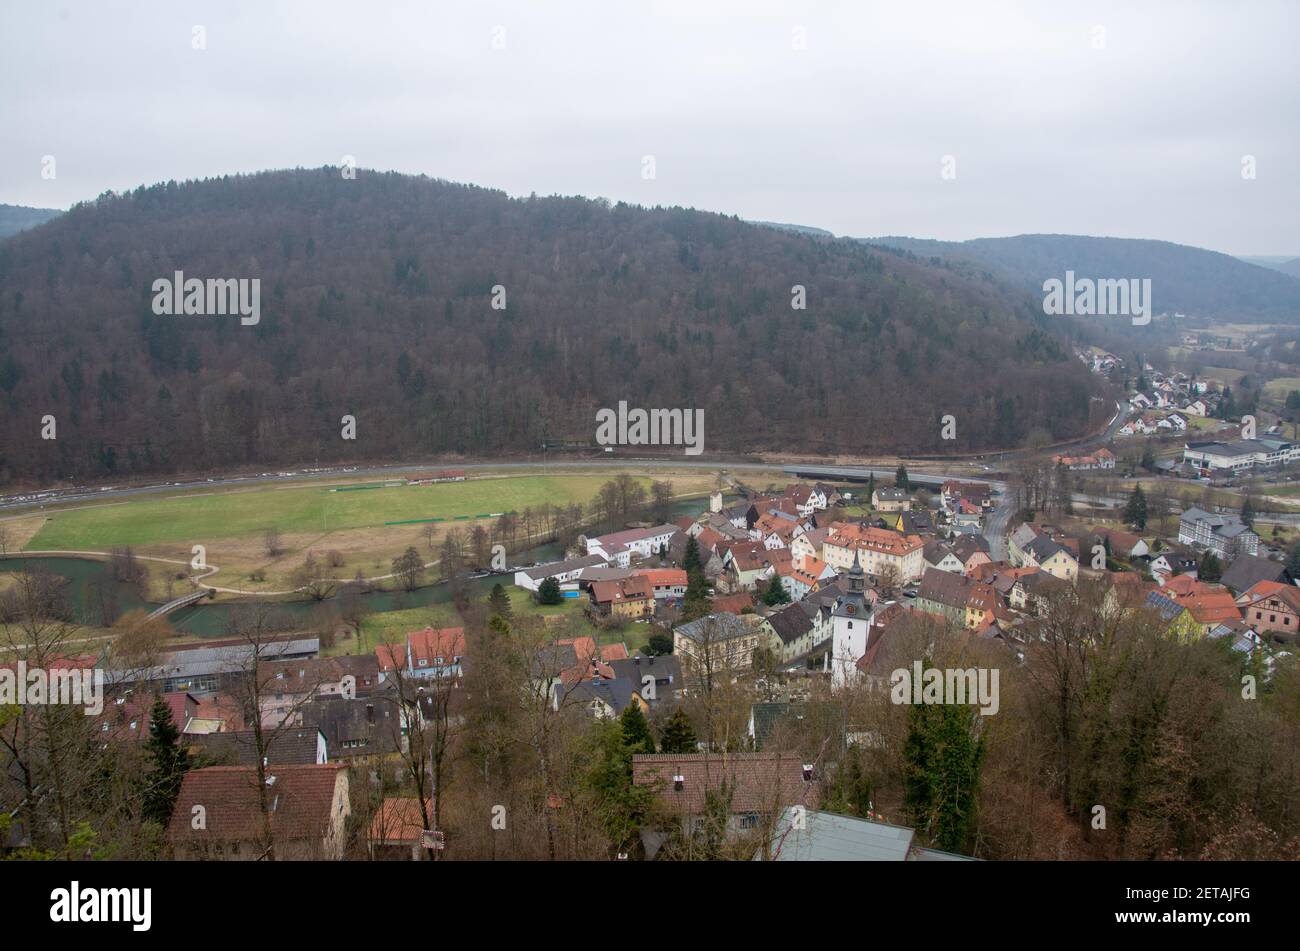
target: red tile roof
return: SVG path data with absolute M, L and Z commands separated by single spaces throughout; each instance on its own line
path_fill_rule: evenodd
M 652 586 L 657 587 L 680 585 L 687 585 L 687 572 L 682 569 L 648 569 L 637 572 L 637 576 L 646 578 Z
M 602 645 L 600 648 L 600 659 L 604 662 L 627 659 L 629 656 L 625 643 L 620 642 L 615 644 Z
M 754 598 L 750 592 L 741 592 L 734 594 L 710 598 L 710 613 L 727 613 L 740 614 L 743 609 L 754 607 Z
M 442 657 L 442 664 L 450 664 L 453 657 L 462 657 L 465 653 L 464 627 L 453 627 L 438 629 L 428 627 L 422 630 L 408 633 L 408 643 L 410 647 L 413 663 L 417 667 L 438 665 L 437 659 Z
M 853 548 L 876 551 L 896 556 L 901 556 L 924 547 L 924 541 L 920 536 L 903 534 L 889 530 L 871 527 L 849 522 L 835 522 L 831 526 L 825 541 L 834 547 Z
M 245 729 L 245 719 L 242 706 L 236 698 L 228 694 L 215 694 L 201 698 L 198 702 L 198 708 L 195 716 L 200 719 L 210 719 L 222 721 L 224 731 L 239 731 Z
M 419 800 L 413 797 L 396 797 L 384 799 L 371 821 L 369 836 L 372 843 L 384 845 L 411 845 L 419 842 L 424 826 Z M 432 822 L 432 806 L 430 800 L 426 800 L 426 810 Z

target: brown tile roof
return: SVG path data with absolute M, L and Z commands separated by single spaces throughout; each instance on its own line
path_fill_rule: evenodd
M 770 514 L 765 514 L 757 520 L 754 527 L 765 537 L 774 534 L 788 544 L 800 527 L 799 523 Z
M 642 578 L 628 578 L 615 581 L 598 581 L 593 583 L 591 587 L 592 598 L 596 603 L 605 604 L 645 601 L 654 598 L 648 581 Z
M 319 728 L 314 727 L 284 728 L 277 731 L 264 731 L 262 747 L 271 766 L 313 764 L 317 762 Z M 257 744 L 254 730 L 242 730 L 193 735 L 187 739 L 187 744 L 210 755 L 209 761 L 231 765 L 254 766 L 257 761 Z
M 724 596 L 716 596 L 710 599 L 710 613 L 729 613 L 740 614 L 743 609 L 754 607 L 754 599 L 752 594 L 747 591 Z
M 1141 540 L 1139 536 L 1135 534 L 1101 526 L 1094 526 L 1092 530 L 1094 534 L 1109 542 L 1113 553 L 1126 553 L 1132 550 Z
M 970 581 L 965 576 L 930 568 L 924 574 L 917 592 L 918 600 L 926 600 L 954 608 L 964 608 L 967 603 L 971 589 Z
M 739 571 L 753 571 L 761 569 L 770 564 L 769 553 L 761 544 L 752 543 L 734 545 L 731 550 L 732 557 Z
M 215 766 L 190 771 L 185 774 L 168 829 L 168 838 L 175 843 L 261 840 L 262 818 L 259 802 L 257 772 L 253 766 Z M 318 765 L 272 766 L 267 773 L 276 781 L 265 790 L 271 808 L 271 830 L 276 839 L 323 838 L 330 826 L 336 785 L 346 763 Z M 192 829 L 193 806 L 203 806 L 206 830 Z
M 701 548 L 702 552 L 707 551 L 717 552 L 718 546 L 728 541 L 725 536 L 711 528 L 703 528 L 697 537 L 697 544 Z
M 209 719 L 223 721 L 225 730 L 242 730 L 245 726 L 245 717 L 243 707 L 240 701 L 232 695 L 218 693 L 201 698 L 198 703 L 198 707 L 195 717 L 199 719 Z
M 977 582 L 971 585 L 966 607 L 979 611 L 991 613 L 997 608 L 1002 606 L 1001 600 L 991 585 Z
M 377 653 L 353 656 L 324 657 L 266 661 L 259 662 L 259 676 L 271 687 L 269 681 L 274 680 L 274 692 L 284 694 L 303 694 L 315 692 L 323 685 L 339 683 L 347 674 L 354 676 L 358 691 L 363 692 L 377 682 L 379 663 Z
M 600 659 L 604 662 L 627 659 L 629 655 L 625 642 L 618 642 L 620 643 L 603 645 L 600 648 Z
M 633 757 L 633 782 L 639 786 L 659 782 L 659 800 L 674 812 L 696 816 L 703 811 L 706 792 L 719 790 L 725 783 L 731 788 L 731 813 L 757 813 L 774 812 L 797 803 L 813 809 L 818 806 L 818 784 L 816 778 L 806 782 L 803 775 L 803 759 L 792 753 L 756 753 L 700 754 L 640 754 Z M 681 791 L 674 788 L 674 776 L 684 777 Z
M 766 556 L 769 562 L 778 574 L 788 575 L 792 573 L 794 569 L 794 557 L 788 549 L 776 549 L 768 552 Z
M 571 647 L 574 653 L 575 663 L 560 672 L 561 681 L 566 687 L 597 677 L 604 679 L 614 679 L 614 673 L 605 661 L 616 657 L 604 658 L 604 653 L 591 636 L 581 636 L 574 638 L 557 640 L 554 645 L 557 648 Z

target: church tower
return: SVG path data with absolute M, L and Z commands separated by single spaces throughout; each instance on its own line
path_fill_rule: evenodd
M 832 633 L 830 653 L 830 664 L 833 688 L 840 688 L 852 682 L 857 676 L 856 662 L 865 654 L 870 623 L 871 605 L 865 593 L 865 578 L 856 549 L 853 563 L 847 575 L 848 591 L 837 600 L 832 616 Z

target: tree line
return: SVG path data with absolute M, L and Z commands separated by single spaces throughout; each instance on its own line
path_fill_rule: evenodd
M 593 446 L 596 410 L 617 405 L 704 409 L 706 451 L 957 452 L 1077 436 L 1097 423 L 1096 382 L 1061 343 L 1061 329 L 1028 297 L 978 275 L 965 275 L 893 252 L 754 226 L 730 217 L 678 208 L 643 208 L 575 198 L 508 198 L 503 193 L 416 177 L 362 172 L 350 182 L 328 167 L 164 184 L 99 198 L 0 246 L 0 482 L 125 476 L 273 464 L 531 452 L 554 440 Z M 262 316 L 257 326 L 241 326 L 237 318 L 154 315 L 152 281 L 180 270 L 190 277 L 259 279 Z M 956 440 L 941 439 L 941 418 L 956 417 Z M 355 439 L 343 439 L 343 416 L 356 418 Z M 806 288 L 806 308 L 792 307 L 794 286 Z

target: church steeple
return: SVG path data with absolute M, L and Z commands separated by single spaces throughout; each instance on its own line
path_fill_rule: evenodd
M 859 558 L 858 550 L 855 547 L 853 563 L 848 573 L 849 592 L 860 594 L 864 593 L 864 575 Z

